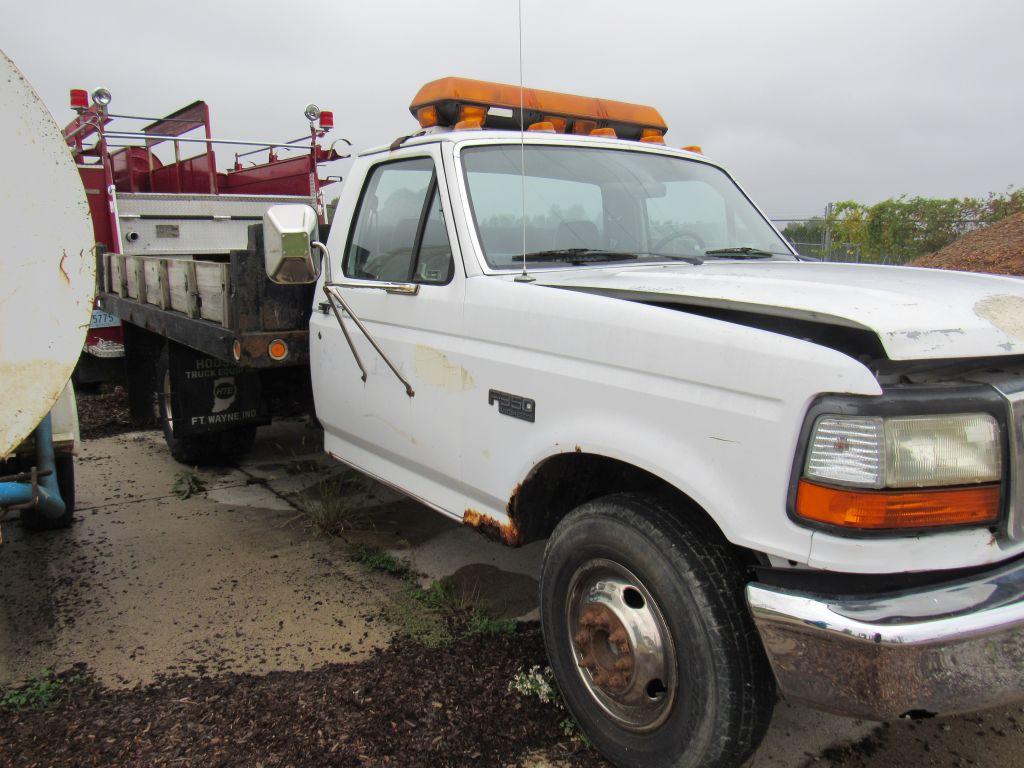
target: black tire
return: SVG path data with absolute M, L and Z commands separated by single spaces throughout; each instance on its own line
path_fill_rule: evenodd
M 57 454 L 55 458 L 55 469 L 58 488 L 65 505 L 64 513 L 58 518 L 47 518 L 39 510 L 31 509 L 25 509 L 21 511 L 20 516 L 22 524 L 28 530 L 36 531 L 66 529 L 72 525 L 75 506 L 75 482 L 74 457 L 69 454 Z
M 169 409 L 168 404 L 172 399 L 169 370 L 169 351 L 165 348 L 157 363 L 157 414 L 170 454 L 176 461 L 190 466 L 203 465 L 221 465 L 230 463 L 240 458 L 250 451 L 255 440 L 256 426 L 252 425 L 197 435 L 175 437 L 172 429 L 173 406 Z
M 660 496 L 630 493 L 612 495 L 581 505 L 560 522 L 546 546 L 541 579 L 541 620 L 548 659 L 567 706 L 595 747 L 619 768 L 735 768 L 752 755 L 764 737 L 776 700 L 773 675 L 745 602 L 743 568 L 717 528 L 700 513 L 680 508 Z M 594 664 L 601 626 L 613 661 L 621 660 L 611 629 L 629 624 L 628 602 L 665 630 L 668 638 L 660 655 L 668 680 L 640 681 L 640 672 L 624 672 L 625 677 L 611 677 Z M 589 583 L 602 591 L 609 582 L 599 568 L 622 567 L 645 595 L 628 600 L 630 586 L 610 587 L 623 595 L 619 617 L 608 622 L 602 614 L 571 606 L 596 606 Z M 618 710 L 614 696 L 622 694 L 609 680 L 634 692 L 656 691 L 638 705 L 651 710 Z M 629 645 L 627 670 L 641 667 L 641 655 Z M 591 595 L 590 603 L 578 595 Z

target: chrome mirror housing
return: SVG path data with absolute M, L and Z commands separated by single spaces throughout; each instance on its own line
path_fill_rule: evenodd
M 269 279 L 278 284 L 307 284 L 317 281 L 321 266 L 321 249 L 314 245 L 317 239 L 318 221 L 313 207 L 301 204 L 284 204 L 270 207 L 265 213 L 263 219 L 263 235 L 266 273 Z

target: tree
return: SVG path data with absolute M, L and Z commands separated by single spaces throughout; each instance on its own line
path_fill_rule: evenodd
M 1024 190 L 1010 189 L 1004 194 L 991 194 L 986 198 L 941 199 L 899 196 L 868 206 L 849 200 L 834 204 L 826 225 L 830 228 L 833 250 L 829 255 L 833 258 L 844 251 L 856 250 L 864 260 L 891 263 L 903 263 L 940 249 L 972 230 L 1024 210 Z

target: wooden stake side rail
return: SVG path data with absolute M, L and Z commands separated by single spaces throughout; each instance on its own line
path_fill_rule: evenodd
M 123 299 L 131 299 L 140 303 L 153 305 L 161 309 L 181 312 L 189 318 L 207 320 L 227 328 L 231 328 L 231 276 L 229 263 L 193 260 L 188 258 L 115 254 L 107 252 L 104 256 L 104 290 Z

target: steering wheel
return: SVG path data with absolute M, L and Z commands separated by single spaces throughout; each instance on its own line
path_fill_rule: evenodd
M 687 238 L 693 241 L 697 246 L 697 251 L 703 253 L 707 248 L 705 242 L 697 235 L 690 231 L 682 229 L 677 229 L 661 239 L 651 247 L 651 251 L 655 253 L 661 252 L 663 247 L 669 243 L 682 238 Z

